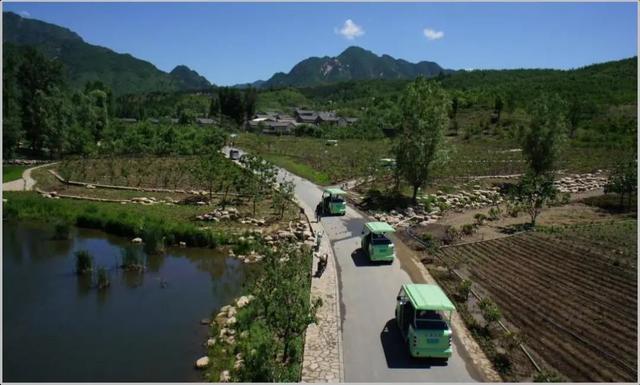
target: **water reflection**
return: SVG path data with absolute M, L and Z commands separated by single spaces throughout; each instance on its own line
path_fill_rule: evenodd
M 200 319 L 209 317 L 211 312 L 240 295 L 247 270 L 245 266 L 217 250 L 168 248 L 167 254 L 147 257 L 145 273 L 120 269 L 122 248 L 130 244 L 127 239 L 116 238 L 97 231 L 80 229 L 72 231 L 74 239 L 67 241 L 51 241 L 49 229 L 42 225 L 5 223 L 3 227 L 3 326 L 3 373 L 7 381 L 91 382 L 96 381 L 199 381 L 201 374 L 193 369 L 193 361 L 204 353 L 202 342 L 206 339 L 207 328 L 200 325 Z M 75 251 L 86 250 L 93 256 L 94 270 L 93 275 L 79 276 L 75 274 Z M 96 288 L 96 273 L 99 266 L 107 267 L 111 286 L 101 291 Z

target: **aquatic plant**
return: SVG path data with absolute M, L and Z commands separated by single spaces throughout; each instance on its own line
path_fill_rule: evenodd
M 93 259 L 89 252 L 85 250 L 75 252 L 76 262 L 76 273 L 79 275 L 84 275 L 91 272 L 93 269 Z
M 110 285 L 110 280 L 109 275 L 105 267 L 101 266 L 100 266 L 97 271 L 97 287 L 100 291 L 101 290 L 108 288 Z

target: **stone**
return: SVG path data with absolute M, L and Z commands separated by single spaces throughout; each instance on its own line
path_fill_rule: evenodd
M 232 316 L 225 321 L 225 325 L 230 326 L 235 325 L 237 321 L 235 317 L 236 316 Z
M 203 356 L 196 361 L 196 368 L 201 369 L 203 369 L 209 366 L 209 358 L 205 356 Z
M 93 189 L 97 188 L 95 186 L 91 184 L 87 184 L 86 187 L 88 189 Z
M 248 296 L 242 296 L 236 301 L 236 305 L 238 308 L 242 308 L 249 304 L 251 300 L 250 299 Z
M 195 204 L 202 206 L 202 205 L 206 205 L 206 202 L 202 201 L 199 201 Z
M 201 318 L 201 324 L 203 325 L 207 325 L 211 323 L 211 320 L 207 318 L 203 318 L 202 320 Z
M 186 247 L 186 242 L 182 241 L 180 241 L 179 244 L 179 246 L 184 247 Z
M 132 243 L 140 244 L 144 241 L 139 237 L 136 237 L 131 240 Z
M 220 373 L 219 382 L 229 382 L 231 379 L 230 372 L 227 370 L 225 370 Z
M 207 347 L 213 347 L 216 343 L 216 339 L 214 338 L 209 338 L 207 341 Z

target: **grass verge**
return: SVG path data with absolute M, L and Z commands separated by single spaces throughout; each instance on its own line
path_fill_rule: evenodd
M 15 165 L 3 165 L 3 183 L 13 181 L 21 178 L 24 171 L 31 166 Z

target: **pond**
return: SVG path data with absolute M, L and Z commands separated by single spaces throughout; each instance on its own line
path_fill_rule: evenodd
M 202 381 L 201 373 L 194 369 L 194 361 L 206 352 L 204 345 L 208 334 L 208 327 L 200 324 L 201 319 L 211 317 L 212 312 L 240 295 L 247 271 L 245 265 L 215 250 L 203 249 L 169 248 L 165 255 L 147 256 L 147 271 L 143 274 L 119 269 L 122 249 L 130 241 L 97 231 L 73 228 L 71 241 L 52 240 L 52 228 L 41 224 L 4 222 L 3 227 L 3 372 L 5 381 L 51 382 L 144 381 Z M 88 250 L 94 258 L 94 265 L 108 268 L 111 286 L 102 292 L 75 274 L 75 251 Z

